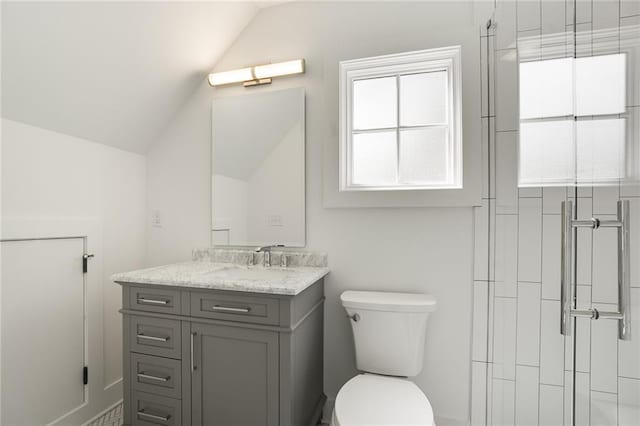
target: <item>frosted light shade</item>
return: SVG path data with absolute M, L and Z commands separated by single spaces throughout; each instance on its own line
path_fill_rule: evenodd
M 352 127 L 357 130 L 376 129 L 394 127 L 397 125 L 397 97 L 396 76 L 392 77 L 375 78 L 360 80 L 353 81 L 353 122 Z
M 445 126 L 428 128 L 404 130 L 400 131 L 400 181 L 406 183 L 430 183 L 434 184 L 447 182 L 449 158 L 448 149 L 448 130 Z
M 271 64 L 262 65 L 254 67 L 254 73 L 256 78 L 258 79 L 275 77 L 289 75 L 303 73 L 304 71 L 304 59 L 298 59 L 289 61 Z
M 576 61 L 575 85 L 576 95 L 576 116 L 612 114 L 624 113 L 626 105 L 626 54 L 614 54 L 579 58 Z
M 428 125 L 431 124 L 444 124 L 447 120 L 447 71 L 437 71 L 431 72 L 404 75 L 400 76 L 400 120 L 402 126 Z
M 519 186 L 541 186 L 569 184 L 575 182 L 575 158 L 574 125 L 573 120 L 558 120 L 556 121 L 545 121 L 520 123 L 519 166 Z
M 396 131 L 385 131 L 360 134 L 354 134 L 352 141 L 352 183 L 358 185 L 387 185 L 396 183 L 397 154 L 396 143 Z
M 241 82 L 248 81 L 253 79 L 251 68 L 244 68 L 240 69 L 234 70 L 209 74 L 208 79 L 211 86 L 223 85 L 228 84 Z
M 577 175 L 579 183 L 605 183 L 609 181 L 617 180 L 625 177 L 625 141 L 626 119 L 617 119 L 585 120 L 578 121 L 576 134 L 577 138 Z
M 558 59 L 520 63 L 520 89 L 520 119 L 541 118 L 573 115 L 573 58 Z

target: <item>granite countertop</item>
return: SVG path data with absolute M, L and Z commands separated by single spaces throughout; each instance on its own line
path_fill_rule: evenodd
M 279 267 L 245 266 L 234 263 L 226 263 L 197 260 L 186 262 L 166 265 L 116 274 L 111 277 L 114 282 L 121 283 L 151 284 L 187 288 L 237 291 L 284 295 L 297 295 L 330 272 L 326 266 L 295 266 L 283 268 Z

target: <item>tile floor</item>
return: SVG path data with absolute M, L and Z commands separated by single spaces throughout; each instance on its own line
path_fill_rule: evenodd
M 103 415 L 90 423 L 86 426 L 122 426 L 122 403 L 117 405 Z

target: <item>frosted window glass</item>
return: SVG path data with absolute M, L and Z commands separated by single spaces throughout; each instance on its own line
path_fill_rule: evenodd
M 359 185 L 387 185 L 396 183 L 397 154 L 396 143 L 396 131 L 389 131 L 387 132 L 378 132 L 359 134 L 354 134 L 352 141 L 352 183 Z
M 601 120 L 582 120 L 577 122 L 577 166 L 578 182 L 583 183 L 601 183 L 625 177 L 625 129 L 626 123 L 625 119 L 603 119 Z
M 433 127 L 435 128 L 401 130 L 400 135 L 400 181 L 407 183 L 442 183 L 447 182 L 449 161 L 448 146 L 448 129 L 445 127 Z
M 575 152 L 573 120 L 530 122 L 520 124 L 519 167 L 519 186 L 543 186 L 551 184 L 564 184 L 573 182 L 575 178 Z
M 520 63 L 520 119 L 566 116 L 573 114 L 573 58 L 558 59 Z
M 374 129 L 394 127 L 397 125 L 397 97 L 396 76 L 392 77 L 378 78 L 360 80 L 353 81 L 353 128 L 359 130 Z
M 616 114 L 625 112 L 626 70 L 626 54 L 615 54 L 580 58 L 576 59 L 576 115 L 580 116 L 589 115 Z
M 402 126 L 409 126 L 435 124 L 444 124 L 447 119 L 447 73 L 444 71 L 432 72 L 406 75 L 400 76 L 400 120 Z

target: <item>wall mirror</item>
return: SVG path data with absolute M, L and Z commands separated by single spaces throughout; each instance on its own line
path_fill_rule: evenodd
M 212 168 L 211 177 L 212 199 L 211 241 L 214 246 L 253 246 L 273 244 L 282 244 L 293 247 L 305 247 L 305 129 L 304 90 L 299 88 L 265 92 L 214 99 L 212 107 Z

